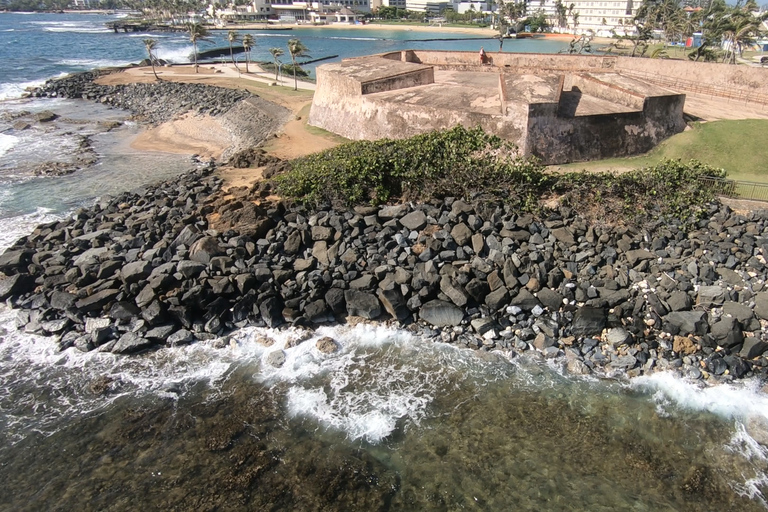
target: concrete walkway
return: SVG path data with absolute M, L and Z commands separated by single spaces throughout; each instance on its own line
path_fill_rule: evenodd
M 217 63 L 215 64 L 199 64 L 199 68 L 203 68 L 215 70 L 214 77 L 238 78 L 268 84 L 278 83 L 277 85 L 294 89 L 294 81 L 292 76 L 287 76 L 283 74 L 276 83 L 274 73 L 265 71 L 256 64 L 249 64 L 250 73 L 246 73 L 244 63 L 240 64 L 240 72 L 231 64 Z M 189 63 L 182 66 L 190 66 L 191 73 L 185 73 L 173 72 L 171 76 L 176 77 L 206 77 L 212 75 L 206 74 L 194 73 L 194 68 Z M 298 89 L 314 91 L 316 87 L 315 83 L 306 82 L 299 79 L 297 82 Z M 163 77 L 163 67 L 157 67 L 156 69 L 158 76 Z M 177 65 L 173 68 L 179 69 L 182 65 Z
M 294 84 L 293 77 L 282 74 L 277 82 L 274 79 L 274 73 L 265 71 L 256 64 L 249 64 L 250 73 L 245 73 L 245 68 L 244 63 L 239 63 L 240 72 L 231 64 L 214 64 L 215 69 L 225 76 L 235 78 L 240 78 L 269 84 L 276 83 L 281 86 L 293 88 Z M 315 91 L 316 84 L 297 80 L 298 89 Z

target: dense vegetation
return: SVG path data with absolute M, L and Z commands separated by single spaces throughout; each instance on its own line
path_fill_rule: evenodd
M 700 206 L 715 196 L 699 179 L 703 176 L 724 177 L 724 171 L 696 162 L 665 161 L 655 166 L 623 174 L 603 173 L 548 173 L 536 160 L 520 157 L 514 145 L 477 128 L 471 130 L 458 126 L 449 130 L 432 132 L 401 140 L 357 141 L 293 161 L 291 171 L 274 178 L 279 195 L 312 205 L 326 203 L 347 205 L 376 204 L 392 201 L 428 201 L 435 198 L 460 197 L 469 200 L 502 201 L 528 211 L 541 208 L 542 200 L 555 197 L 561 203 L 583 210 L 585 214 L 609 221 L 639 221 L 669 215 L 685 218 L 697 215 Z

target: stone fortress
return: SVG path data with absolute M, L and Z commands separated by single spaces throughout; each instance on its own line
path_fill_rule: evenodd
M 685 95 L 658 84 L 672 84 L 677 89 L 696 88 L 696 77 L 702 75 L 724 84 L 710 86 L 730 91 L 735 87 L 749 87 L 752 80 L 765 84 L 763 70 L 748 70 L 746 77 L 717 65 L 610 56 L 586 56 L 550 54 L 488 53 L 488 63 L 481 65 L 478 53 L 425 50 L 406 50 L 351 59 L 317 67 L 317 86 L 309 117 L 309 123 L 350 139 L 404 138 L 432 130 L 449 128 L 459 124 L 469 127 L 478 126 L 516 144 L 523 154 L 536 156 L 546 165 L 627 156 L 646 152 L 668 137 L 684 130 Z

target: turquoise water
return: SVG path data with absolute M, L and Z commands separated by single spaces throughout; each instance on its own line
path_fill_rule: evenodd
M 301 344 L 291 343 L 302 333 L 248 328 L 233 332 L 232 337 L 130 357 L 56 350 L 54 340 L 16 331 L 13 312 L 0 308 L 0 511 L 39 510 L 338 510 L 693 511 L 766 510 L 768 450 L 753 438 L 768 438 L 768 400 L 755 381 L 705 388 L 666 373 L 624 382 L 567 375 L 561 362 L 456 348 L 385 327 L 325 327 Z M 8 100 L 0 104 L 0 251 L 38 224 L 62 216 L 99 195 L 113 193 L 180 173 L 191 164 L 186 157 L 132 152 L 126 143 L 138 129 L 122 112 L 80 100 Z M 105 16 L 0 14 L 0 99 L 18 98 L 25 85 L 64 73 L 138 61 L 144 57 L 143 34 L 115 34 L 104 28 Z M 428 48 L 475 51 L 482 41 L 407 41 L 412 38 L 463 37 L 459 35 L 393 31 L 320 30 L 299 28 L 285 33 L 256 32 L 255 59 L 267 59 L 269 48 L 299 36 L 316 58 L 337 53 L 342 57 L 406 48 Z M 40 162 L 69 158 L 79 136 L 92 136 L 99 164 L 60 179 L 36 177 L 30 171 Z M 184 62 L 192 48 L 183 34 L 151 34 L 160 41 L 159 57 Z M 52 125 L 38 124 L 22 131 L 13 127 L 21 118 L 50 108 L 63 116 Z M 553 52 L 561 48 L 558 42 L 522 40 L 505 43 L 505 50 Z M 314 346 L 321 336 L 333 336 L 342 350 L 324 356 Z M 270 352 L 284 349 L 286 364 L 278 370 L 267 363 Z M 267 348 L 256 340 L 270 335 L 276 342 Z M 107 132 L 98 121 L 123 123 Z M 225 45 L 221 32 L 212 46 Z
M 157 57 L 175 62 L 188 62 L 193 49 L 185 33 L 115 34 L 105 26 L 106 22 L 116 20 L 115 16 L 71 14 L 26 14 L 0 13 L 0 60 L 3 64 L 3 71 L 0 75 L 0 100 L 18 96 L 24 85 L 61 74 L 113 65 L 122 65 L 139 61 L 147 56 L 141 39 L 152 37 L 158 41 Z M 487 47 L 495 41 L 466 40 L 477 36 L 444 32 L 428 32 L 388 30 L 323 29 L 294 27 L 291 31 L 242 30 L 241 34 L 251 33 L 254 37 L 255 45 L 252 51 L 252 59 L 258 61 L 271 61 L 270 47 L 285 47 L 289 38 L 300 38 L 308 48 L 313 59 L 339 54 L 339 59 L 349 57 L 409 48 L 477 51 L 481 45 Z M 566 46 L 563 42 L 525 39 L 509 41 L 505 44 L 505 51 L 554 53 Z M 200 43 L 200 50 L 228 46 L 226 31 L 212 31 L 211 43 Z M 444 38 L 456 39 L 449 41 L 423 41 Z M 312 71 L 315 65 L 309 65 L 308 69 Z

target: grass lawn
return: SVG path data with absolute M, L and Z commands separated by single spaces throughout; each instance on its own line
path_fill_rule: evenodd
M 723 120 L 704 123 L 694 123 L 692 129 L 671 137 L 646 154 L 635 157 L 610 159 L 592 162 L 574 163 L 556 167 L 565 170 L 581 170 L 598 171 L 611 170 L 622 171 L 654 165 L 665 159 L 680 159 L 684 161 L 695 159 L 707 164 L 725 169 L 729 178 L 737 180 L 752 181 L 768 183 L 768 120 Z

